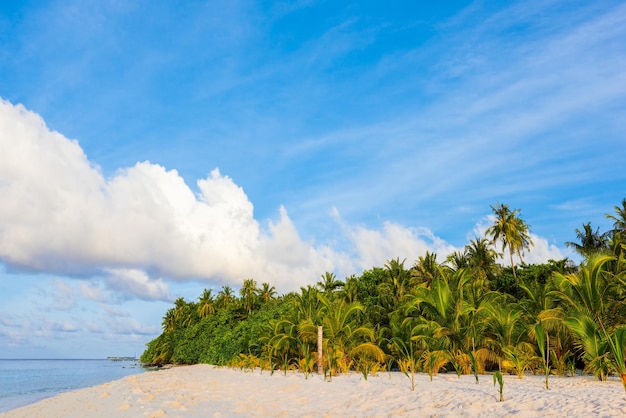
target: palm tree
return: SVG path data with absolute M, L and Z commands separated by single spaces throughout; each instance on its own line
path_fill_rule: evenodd
M 322 305 L 321 322 L 324 337 L 323 342 L 328 366 L 331 372 L 338 369 L 347 370 L 350 365 L 363 358 L 367 358 L 383 363 L 385 354 L 377 344 L 374 330 L 370 325 L 361 323 L 358 319 L 359 315 L 365 310 L 359 302 L 347 303 L 340 299 L 331 300 L 320 292 L 317 296 Z M 317 324 L 307 323 L 301 327 L 301 335 L 312 335 L 317 333 Z
M 495 216 L 494 224 L 486 231 L 487 236 L 491 237 L 493 245 L 500 241 L 503 251 L 508 247 L 514 279 L 517 280 L 513 257 L 515 253 L 522 260 L 523 251 L 532 245 L 532 241 L 529 234 L 529 226 L 518 216 L 521 210 L 517 209 L 511 211 L 508 205 L 502 204 L 497 204 L 491 207 Z
M 434 279 L 440 276 L 440 266 L 436 259 L 438 254 L 427 251 L 424 256 L 419 256 L 413 267 L 411 268 L 410 273 L 412 277 L 417 279 L 417 283 L 425 283 L 427 287 L 432 283 Z
M 187 303 L 183 297 L 180 297 L 175 300 L 174 304 L 175 304 L 174 308 L 170 309 L 166 315 L 167 319 L 167 326 L 170 330 L 188 327 L 194 323 L 196 318 L 197 310 L 195 303 Z
M 478 350 L 480 353 L 481 357 L 497 362 L 499 371 L 502 371 L 502 363 L 506 358 L 506 351 L 512 347 L 520 347 L 520 343 L 524 342 L 523 338 L 526 329 L 523 320 L 523 311 L 513 304 L 509 303 L 503 300 L 491 302 L 486 305 L 486 309 L 488 313 L 486 327 L 485 347 Z
M 444 348 L 456 349 L 465 347 L 465 323 L 471 307 L 465 300 L 463 296 L 464 289 L 471 278 L 466 270 L 460 270 L 452 274 L 442 272 L 434 279 L 430 287 L 420 286 L 407 298 L 406 313 L 418 312 L 417 328 L 423 329 L 423 335 L 427 336 L 432 333 L 432 337 L 444 343 Z
M 564 322 L 576 338 L 575 343 L 582 351 L 587 370 L 591 371 L 601 380 L 605 380 L 611 366 L 609 356 L 610 352 L 608 331 L 610 326 L 610 315 L 619 302 L 612 296 L 618 284 L 606 267 L 615 258 L 607 255 L 595 254 L 583 262 L 578 272 L 569 274 L 554 273 L 553 278 L 556 288 L 552 293 L 557 297 L 566 312 Z
M 270 331 L 271 335 L 267 346 L 269 351 L 270 363 L 270 369 L 273 370 L 275 361 L 272 359 L 279 360 L 285 374 L 289 368 L 290 364 L 294 364 L 298 359 L 298 347 L 302 343 L 298 332 L 298 325 L 286 319 L 270 320 Z
M 621 379 L 624 389 L 626 390 L 626 326 L 621 326 L 614 330 L 613 334 L 608 337 L 609 348 L 612 356 L 613 369 L 617 372 Z
M 215 302 L 212 295 L 212 290 L 208 289 L 204 289 L 202 296 L 199 298 L 198 307 L 198 315 L 201 319 L 211 315 L 215 313 L 215 309 L 214 302 Z
M 583 225 L 583 230 L 576 229 L 576 233 L 579 243 L 569 241 L 564 243 L 566 246 L 573 249 L 577 253 L 586 258 L 587 258 L 597 253 L 608 249 L 608 242 L 609 244 L 608 233 L 599 234 L 599 228 L 594 232 L 589 222 Z
M 606 269 L 606 264 L 615 259 L 612 256 L 598 254 L 593 256 L 584 262 L 577 273 L 564 274 L 558 273 L 554 273 L 553 278 L 557 288 L 553 294 L 568 308 L 568 312 L 574 313 L 576 316 L 580 313 L 588 315 L 591 318 L 601 327 L 605 327 L 605 317 L 607 310 L 606 304 L 609 299 L 608 296 L 612 290 L 613 282 L 608 280 L 610 274 Z
M 607 340 L 597 323 L 588 314 L 584 313 L 577 316 L 569 316 L 564 320 L 568 327 L 577 338 L 576 345 L 583 350 L 583 359 L 585 362 L 585 369 L 593 373 L 600 381 L 605 381 L 611 368 L 611 364 L 609 356 L 610 349 Z
M 261 284 L 261 289 L 258 290 L 258 296 L 265 302 L 267 302 L 275 297 L 277 293 L 275 287 L 266 282 L 265 282 Z
M 331 293 L 338 289 L 342 288 L 345 284 L 337 279 L 335 274 L 330 272 L 326 272 L 321 276 L 322 280 L 317 282 L 317 286 L 320 291 L 326 293 Z
M 256 287 L 257 284 L 255 280 L 251 279 L 245 279 L 242 286 L 240 290 L 241 300 L 244 308 L 249 315 L 255 306 L 257 293 L 258 291 Z
M 469 267 L 469 258 L 466 251 L 460 252 L 462 251 L 455 251 L 446 257 L 446 261 L 450 266 L 455 271 L 460 269 Z
M 400 315 L 394 315 L 394 321 L 390 323 L 392 336 L 388 342 L 388 347 L 396 361 L 401 372 L 405 374 L 409 379 L 411 383 L 411 390 L 414 391 L 415 387 L 415 375 L 418 371 L 420 363 L 423 357 L 424 350 L 418 346 L 419 342 L 417 340 L 419 336 L 417 329 L 411 325 L 410 321 L 401 319 Z
M 346 281 L 341 292 L 343 299 L 348 303 L 356 302 L 358 300 L 359 284 L 359 280 L 356 276 L 352 275 L 352 276 L 346 278 Z
M 626 256 L 626 199 L 623 199 L 621 203 L 622 207 L 616 206 L 614 207 L 616 215 L 605 214 L 608 219 L 612 219 L 614 221 L 613 228 L 609 233 L 611 237 L 609 244 L 610 248 L 617 258 L 617 263 L 616 273 L 626 269 L 626 264 L 625 260 Z
M 175 313 L 175 308 L 171 308 L 166 311 L 166 313 L 163 318 L 162 323 L 162 328 L 164 332 L 174 331 L 177 327 Z
M 320 321 L 320 314 L 321 304 L 318 298 L 319 293 L 318 289 L 309 285 L 309 286 L 300 288 L 300 293 L 296 293 L 289 301 L 288 303 L 294 312 L 296 322 L 307 321 L 315 325 L 319 325 Z
M 605 214 L 606 218 L 610 219 L 614 221 L 612 233 L 620 235 L 626 235 L 626 198 L 621 201 L 621 207 L 618 206 L 614 206 L 615 211 L 616 215 Z
M 406 260 L 401 261 L 397 258 L 386 262 L 384 271 L 385 275 L 384 280 L 379 286 L 378 292 L 381 296 L 382 300 L 381 301 L 385 306 L 391 308 L 391 310 L 397 306 L 403 297 L 409 290 L 409 285 L 410 273 L 404 267 L 404 263 Z
M 471 240 L 469 244 L 465 246 L 465 250 L 468 260 L 468 265 L 472 270 L 477 278 L 481 279 L 485 279 L 489 281 L 495 276 L 497 266 L 496 261 L 498 254 L 494 249 L 490 248 L 488 239 L 476 237 L 475 239 Z
M 232 303 L 235 297 L 234 294 L 234 290 L 228 285 L 223 285 L 217 297 L 216 304 L 219 308 L 225 308 Z

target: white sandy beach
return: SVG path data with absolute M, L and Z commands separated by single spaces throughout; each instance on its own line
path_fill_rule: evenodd
M 381 373 L 365 381 L 359 373 L 335 377 L 329 382 L 316 375 L 310 376 L 308 380 L 300 373 L 291 373 L 248 372 L 205 365 L 194 365 L 130 376 L 102 385 L 70 392 L 21 408 L 0 414 L 1 418 L 74 417 L 179 417 L 186 416 L 209 417 L 378 417 L 537 417 L 626 417 L 626 394 L 619 380 L 600 382 L 590 377 L 550 377 L 550 390 L 545 390 L 543 376 L 527 376 L 521 381 L 515 376 L 505 376 L 504 402 L 499 402 L 498 388 L 494 387 L 492 375 L 481 375 L 478 385 L 472 375 L 457 378 L 456 374 L 439 374 L 430 381 L 427 374 L 416 375 L 416 390 L 411 392 L 409 379 L 401 373 Z

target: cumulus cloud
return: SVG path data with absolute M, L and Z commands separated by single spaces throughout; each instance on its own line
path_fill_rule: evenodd
M 405 259 L 411 264 L 428 251 L 436 253 L 440 257 L 440 261 L 444 260 L 446 256 L 453 252 L 456 248 L 437 237 L 428 228 L 407 228 L 391 222 L 384 222 L 382 230 L 374 230 L 361 227 L 350 228 L 349 232 L 358 254 L 358 263 L 363 267 L 379 266 L 391 259 L 396 258 Z
M 112 290 L 122 294 L 129 294 L 143 300 L 153 300 L 172 301 L 173 297 L 170 295 L 168 285 L 161 279 L 151 280 L 146 273 L 140 270 L 126 269 L 113 269 L 108 271 L 112 275 L 106 279 L 106 286 Z
M 254 217 L 254 208 L 243 189 L 215 168 L 207 178 L 199 180 L 194 192 L 177 172 L 149 162 L 141 162 L 129 168 L 123 168 L 110 178 L 105 178 L 98 167 L 90 162 L 78 143 L 48 129 L 41 117 L 19 105 L 0 100 L 0 192 L 4 198 L 0 210 L 0 260 L 12 268 L 100 278 L 99 284 L 83 284 L 79 290 L 84 298 L 101 302 L 110 300 L 111 294 L 130 295 L 143 300 L 172 300 L 166 280 L 205 280 L 238 286 L 245 277 L 271 282 L 282 292 L 314 283 L 324 271 L 335 271 L 338 275 L 355 273 L 398 257 L 412 262 L 427 251 L 436 252 L 442 259 L 456 249 L 425 228 L 408 228 L 386 221 L 379 230 L 345 224 L 335 209 L 334 217 L 349 248 L 342 251 L 302 239 L 284 207 L 279 207 L 279 218 L 262 227 Z M 529 255 L 557 257 L 558 249 L 536 238 L 541 245 Z M 69 307 L 71 303 L 67 288 L 57 283 L 57 290 Z
M 120 169 L 112 178 L 105 179 L 98 167 L 89 161 L 78 143 L 48 129 L 40 117 L 22 106 L 0 101 L 0 147 L 4 152 L 0 156 L 0 190 L 8 204 L 0 206 L 0 258 L 10 267 L 77 275 L 107 275 L 104 287 L 83 286 L 82 295 L 92 300 L 104 300 L 107 292 L 125 292 L 142 299 L 170 300 L 167 284 L 161 279 L 150 279 L 146 272 L 171 280 L 206 279 L 238 285 L 245 276 L 272 282 L 281 290 L 292 289 L 315 281 L 323 271 L 332 271 L 342 266 L 346 269 L 385 261 L 385 257 L 398 256 L 396 249 L 418 250 L 426 245 L 410 245 L 411 233 L 403 235 L 399 226 L 387 225 L 379 238 L 369 238 L 366 229 L 358 228 L 351 232 L 353 242 L 364 255 L 354 264 L 348 256 L 329 247 L 303 241 L 284 207 L 279 207 L 279 219 L 262 228 L 254 217 L 253 206 L 242 188 L 215 169 L 208 177 L 197 182 L 197 192 L 193 191 L 177 172 L 149 162 L 141 162 L 132 167 Z
M 11 267 L 68 274 L 91 274 L 112 269 L 117 271 L 150 270 L 174 279 L 197 278 L 217 278 L 229 281 L 270 270 L 258 256 L 262 239 L 258 223 L 253 216 L 253 207 L 242 189 L 216 169 L 205 179 L 198 181 L 198 194 L 192 191 L 176 171 L 146 162 L 119 171 L 113 178 L 105 179 L 98 168 L 89 162 L 78 143 L 49 130 L 42 119 L 22 106 L 0 101 L 0 191 L 4 197 L 0 212 L 0 258 Z M 274 241 L 280 240 L 289 221 L 286 213 L 275 227 Z M 138 277 L 130 275 L 130 282 L 137 286 Z

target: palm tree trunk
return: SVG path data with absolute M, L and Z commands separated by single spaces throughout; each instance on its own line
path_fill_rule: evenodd
M 549 333 L 546 329 L 546 368 L 545 372 L 546 374 L 546 378 L 545 383 L 546 389 L 549 389 L 549 384 L 548 379 L 550 371 L 549 370 L 549 356 L 550 352 L 549 339 Z
M 323 328 L 322 326 L 318 326 L 318 336 L 317 340 L 318 356 L 317 360 L 318 370 L 318 374 L 323 374 L 323 346 L 322 348 L 323 340 Z
M 513 250 L 510 246 L 510 258 L 512 269 L 513 274 L 515 283 L 517 284 L 517 279 L 516 275 L 514 262 L 513 259 Z

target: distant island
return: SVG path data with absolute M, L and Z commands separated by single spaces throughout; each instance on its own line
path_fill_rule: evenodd
M 134 356 L 110 356 L 106 359 L 113 361 L 137 361 L 137 358 Z

